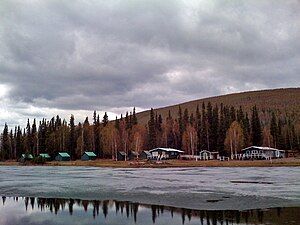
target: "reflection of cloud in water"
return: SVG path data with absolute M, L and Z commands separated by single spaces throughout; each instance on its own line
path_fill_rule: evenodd
M 0 225 L 46 225 L 62 224 L 66 225 L 77 224 L 99 224 L 99 222 L 105 222 L 105 224 L 133 224 L 133 223 L 146 225 L 155 223 L 156 224 L 174 225 L 179 224 L 200 224 L 206 225 L 229 224 L 268 224 L 273 225 L 290 224 L 288 225 L 298 224 L 300 220 L 300 208 L 283 208 L 257 209 L 241 211 L 235 210 L 196 210 L 157 205 L 150 205 L 128 202 L 107 200 L 103 201 L 91 200 L 67 199 L 53 198 L 25 198 L 9 197 L 11 198 L 2 197 L 2 204 L 0 204 Z

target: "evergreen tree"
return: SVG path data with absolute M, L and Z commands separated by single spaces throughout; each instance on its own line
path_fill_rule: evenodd
M 208 150 L 208 125 L 206 109 L 205 104 L 203 101 L 202 108 L 202 124 L 201 122 L 202 127 L 201 132 L 201 150 Z
M 220 117 L 219 121 L 218 134 L 217 149 L 220 154 L 223 155 L 225 154 L 224 148 L 224 144 L 226 136 L 226 131 L 227 131 L 226 127 L 225 114 L 225 109 L 223 105 L 224 104 L 221 104 L 220 111 Z
M 104 128 L 108 123 L 109 122 L 107 113 L 106 111 L 103 117 L 103 118 L 102 122 Z
M 197 151 L 200 152 L 201 148 L 202 139 L 200 138 L 202 138 L 201 133 L 202 124 L 201 123 L 201 115 L 198 104 L 197 106 L 196 111 L 196 124 L 197 140 Z
M 84 122 L 82 127 L 83 145 L 83 150 L 79 156 L 78 154 L 79 158 L 83 153 L 85 151 L 91 151 L 92 147 L 92 142 L 90 130 L 90 126 L 89 121 L 87 116 Z
M 132 120 L 132 124 L 133 126 L 138 124 L 138 121 L 136 116 L 135 107 L 133 109 Z
M 187 108 L 185 108 L 183 118 L 183 130 L 184 132 L 189 122 L 189 113 Z
M 255 146 L 260 146 L 262 143 L 262 130 L 260 121 L 257 109 L 255 105 L 252 110 L 251 126 L 252 138 L 252 144 Z
M 180 135 L 182 135 L 184 131 L 184 121 L 182 113 L 181 106 L 179 106 L 178 111 L 178 121 L 179 125 Z
M 98 144 L 99 152 L 99 157 L 102 158 L 103 158 L 103 151 L 101 143 L 102 136 L 101 135 L 101 130 L 100 121 L 100 117 L 98 114 L 97 118 L 98 134 L 98 138 L 99 146 Z
M 211 145 L 211 149 L 212 151 L 216 151 L 218 148 L 217 144 L 218 142 L 218 137 L 219 121 L 219 110 L 217 105 L 216 104 L 213 110 L 212 115 L 211 132 L 211 142 L 210 140 Z
M 148 123 L 148 133 L 149 139 L 148 137 L 149 142 L 148 145 L 149 149 L 152 149 L 156 147 L 156 128 L 155 123 L 154 112 L 153 108 L 151 108 L 150 115 L 150 119 Z
M 21 156 L 23 152 L 22 139 L 22 134 L 20 126 L 17 127 L 16 142 L 16 156 L 18 160 Z
M 0 156 L 2 160 L 5 160 L 9 159 L 10 144 L 9 137 L 8 127 L 6 123 L 5 124 L 4 129 L 2 134 L 1 141 L 1 152 Z
M 270 134 L 271 134 L 273 138 L 273 142 L 274 142 L 273 144 L 276 149 L 277 147 L 279 133 L 278 135 L 278 127 L 276 117 L 274 112 L 272 112 L 272 115 L 270 125 Z
M 30 123 L 28 118 L 26 128 L 26 153 L 32 153 L 32 148 L 31 150 L 32 142 L 31 128 Z
M 94 111 L 93 120 L 93 133 L 94 147 L 94 151 L 98 158 L 99 157 L 103 155 L 99 153 L 102 151 L 101 150 L 100 143 L 100 127 L 99 114 L 98 117 L 96 111 Z
M 247 112 L 242 123 L 243 132 L 245 133 L 243 133 L 244 137 L 244 143 L 245 147 L 250 146 L 250 131 L 251 133 L 250 123 L 248 115 L 248 114 Z
M 207 128 L 207 134 L 206 132 L 207 138 L 207 149 L 208 151 L 212 151 L 213 149 L 212 150 L 213 145 L 212 134 L 213 118 L 213 113 L 212 106 L 210 102 L 208 102 L 207 107 L 206 113 L 207 123 L 206 130 Z
M 35 118 L 32 125 L 31 134 L 31 146 L 32 152 L 34 155 L 38 155 L 37 148 L 38 137 L 37 134 L 36 120 Z
M 120 128 L 120 122 L 118 118 L 117 117 L 116 115 L 115 123 L 115 127 L 118 131 Z
M 69 152 L 71 156 L 71 157 L 73 160 L 76 159 L 75 150 L 76 150 L 76 146 L 75 129 L 74 117 L 75 116 L 71 115 L 70 120 L 69 127 L 70 125 L 69 143 Z

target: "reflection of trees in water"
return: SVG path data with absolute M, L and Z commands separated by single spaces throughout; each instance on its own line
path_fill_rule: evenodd
M 70 215 L 73 215 L 74 207 L 81 208 L 86 212 L 91 208 L 93 213 L 94 218 L 99 215 L 101 210 L 103 215 L 106 219 L 109 213 L 114 207 L 116 214 L 125 215 L 127 218 L 132 217 L 136 223 L 139 209 L 141 207 L 150 211 L 152 216 L 152 222 L 156 223 L 157 218 L 164 213 L 169 213 L 172 218 L 175 214 L 181 216 L 182 224 L 185 224 L 187 220 L 190 221 L 194 218 L 199 218 L 200 225 L 215 225 L 219 224 L 223 225 L 244 223 L 249 224 L 257 223 L 261 224 L 267 221 L 271 224 L 281 224 L 282 218 L 284 213 L 284 223 L 288 214 L 297 214 L 298 217 L 292 219 L 295 221 L 299 220 L 300 208 L 284 208 L 264 209 L 266 210 L 259 209 L 242 211 L 234 210 L 193 210 L 189 209 L 164 206 L 140 204 L 128 202 L 106 200 L 102 201 L 94 200 L 93 201 L 76 199 L 48 198 L 42 198 L 26 197 L 20 199 L 24 200 L 26 212 L 30 208 L 32 210 L 49 211 L 52 213 L 56 214 L 60 211 L 68 210 Z M 2 198 L 2 203 L 4 206 L 7 199 L 4 195 Z M 15 197 L 14 201 L 18 202 L 19 198 Z M 289 210 L 293 210 L 290 213 Z

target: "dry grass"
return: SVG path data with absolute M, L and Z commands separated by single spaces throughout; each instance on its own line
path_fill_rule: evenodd
M 105 159 L 107 160 L 84 161 L 76 160 L 78 161 L 58 162 L 56 161 L 48 162 L 43 166 L 83 166 L 100 167 L 123 168 L 152 168 L 189 167 L 273 167 L 300 166 L 300 158 L 286 158 L 284 159 L 278 159 L 270 161 L 263 160 L 247 161 L 236 161 L 238 160 L 224 161 L 213 160 L 207 161 L 200 161 L 178 160 L 171 160 L 160 162 L 153 162 L 141 160 L 137 161 L 116 161 Z M 0 166 L 23 166 L 19 163 L 14 161 L 8 161 L 4 162 L 0 162 Z M 25 164 L 28 165 L 34 165 L 32 164 Z

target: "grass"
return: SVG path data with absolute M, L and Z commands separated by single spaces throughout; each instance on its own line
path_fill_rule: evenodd
M 296 166 L 300 166 L 300 158 L 286 158 L 284 159 L 276 159 L 271 161 L 261 160 L 256 160 L 252 161 L 248 160 L 242 161 L 235 160 L 227 161 L 220 161 L 216 160 L 202 161 L 176 160 L 169 160 L 165 161 L 153 162 L 143 160 L 135 161 L 117 161 L 106 159 L 97 160 L 93 161 L 81 161 L 81 160 L 62 162 L 53 161 L 47 162 L 42 166 L 81 166 L 100 167 L 123 168 L 169 168 L 192 167 L 279 167 Z M 24 165 L 14 161 L 7 161 L 3 162 L 0 162 L 0 166 L 20 166 Z M 24 164 L 26 165 L 35 165 L 30 163 Z

